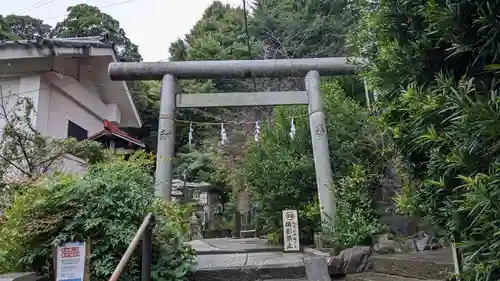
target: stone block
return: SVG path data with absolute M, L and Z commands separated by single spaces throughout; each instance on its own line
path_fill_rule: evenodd
M 442 249 L 442 250 L 400 254 L 384 255 L 375 255 L 372 257 L 373 261 L 373 267 L 375 272 L 380 273 L 405 277 L 410 278 L 437 280 L 445 280 L 454 270 L 452 259 L 451 249 Z
M 326 260 L 328 267 L 330 275 L 334 276 L 339 275 L 351 274 L 364 272 L 372 269 L 372 261 L 371 256 L 373 251 L 371 247 L 363 246 L 358 246 L 341 251 L 339 255 L 330 255 Z
M 304 262 L 308 281 L 331 281 L 331 280 L 328 269 L 325 259 L 320 257 L 315 257 L 317 258 L 305 259 L 304 258 Z
M 0 274 L 0 281 L 37 281 L 40 277 L 35 274 L 37 273 L 31 272 L 19 272 L 17 273 L 10 273 Z
M 255 236 L 255 230 L 243 230 L 241 231 L 240 232 L 240 237 L 243 238 L 250 238 Z

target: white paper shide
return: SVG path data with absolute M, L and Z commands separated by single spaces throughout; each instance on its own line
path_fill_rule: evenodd
M 281 213 L 283 214 L 284 248 L 284 251 L 300 251 L 299 233 L 298 222 L 297 210 L 285 210 Z
M 85 263 L 85 254 L 86 254 L 84 242 L 71 242 L 63 245 L 57 248 L 57 276 L 56 281 L 84 281 Z

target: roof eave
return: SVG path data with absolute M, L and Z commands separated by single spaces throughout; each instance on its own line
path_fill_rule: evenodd
M 147 147 L 146 146 L 145 144 L 139 141 L 128 138 L 125 137 L 120 135 L 121 134 L 117 134 L 112 132 L 112 136 L 113 135 L 124 140 L 134 144 L 143 148 Z
M 24 45 L 10 45 L 2 46 L 0 45 L 0 60 L 7 59 L 18 59 L 35 58 L 57 56 L 71 56 L 75 57 L 82 56 L 104 56 L 115 55 L 112 46 L 106 47 L 80 46 L 32 46 L 28 44 Z
M 106 130 L 103 130 L 93 135 L 88 138 L 90 140 L 96 141 L 100 138 L 105 136 L 109 136 L 111 135 L 119 138 L 126 141 L 134 144 L 140 147 L 145 148 L 146 146 L 144 143 L 138 140 L 132 139 L 134 138 L 127 137 L 117 133 Z

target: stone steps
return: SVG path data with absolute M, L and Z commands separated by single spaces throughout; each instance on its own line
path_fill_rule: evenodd
M 242 253 L 224 254 L 200 255 L 196 257 L 197 263 L 192 274 L 189 278 L 190 281 L 249 281 L 275 279 L 302 279 L 306 277 L 305 267 L 302 253 L 258 252 L 260 253 Z
M 192 273 L 192 275 L 188 277 L 188 280 L 193 281 L 248 281 L 263 280 L 286 281 L 298 281 L 307 280 L 304 266 L 289 266 L 269 265 L 267 266 L 241 266 L 237 268 L 233 267 L 220 268 L 209 268 L 199 269 Z
M 370 272 L 366 272 L 364 273 L 348 275 L 347 275 L 344 280 L 347 281 L 425 281 L 421 279 L 410 278 L 380 273 Z M 440 281 L 438 280 L 424 280 L 427 281 Z
M 298 279 L 267 279 L 262 281 L 308 281 L 308 279 L 306 278 L 300 278 Z

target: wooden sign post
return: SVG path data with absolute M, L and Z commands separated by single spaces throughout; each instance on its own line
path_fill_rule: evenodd
M 70 242 L 54 248 L 53 253 L 54 281 L 89 281 L 89 271 L 88 262 L 90 255 L 90 239 L 85 242 Z
M 281 213 L 283 213 L 283 222 L 284 252 L 296 252 L 300 251 L 299 232 L 298 225 L 298 221 L 297 210 L 285 210 Z

